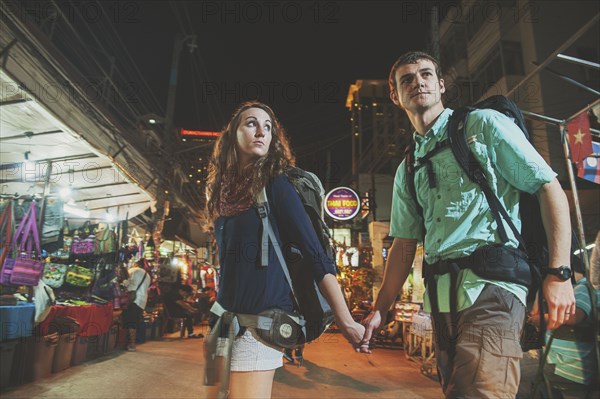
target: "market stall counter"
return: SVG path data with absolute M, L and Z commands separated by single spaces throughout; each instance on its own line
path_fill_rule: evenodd
M 35 306 L 33 303 L 21 302 L 17 302 L 16 305 L 0 306 L 0 388 L 8 386 L 10 382 L 10 378 L 12 371 L 13 360 L 20 344 L 21 340 L 32 335 Z
M 24 337 L 28 337 L 32 335 L 35 307 L 34 303 L 22 302 L 17 302 L 17 304 L 13 306 L 0 306 L 0 322 L 1 326 L 0 331 L 0 341 L 4 341 Z
M 53 365 L 55 372 L 68 367 L 69 360 L 71 366 L 80 364 L 84 361 L 93 359 L 103 355 L 106 351 L 106 346 L 114 315 L 112 302 L 105 304 L 92 304 L 73 306 L 58 305 L 52 306 L 49 314 L 43 322 L 36 328 L 36 332 L 40 337 L 44 337 L 53 332 L 58 332 L 59 336 L 64 337 L 70 344 L 58 348 L 58 353 L 54 356 L 63 358 L 62 366 Z M 76 336 L 71 328 L 65 326 L 63 322 L 64 318 L 73 318 L 78 325 Z
M 97 336 L 108 333 L 113 320 L 113 304 L 110 302 L 103 305 L 95 304 L 76 306 L 68 306 L 58 305 L 52 306 L 49 314 L 46 318 L 38 327 L 39 334 L 43 336 L 48 334 L 49 329 L 57 317 L 70 317 L 76 320 L 79 325 L 79 330 L 78 335 L 82 337 L 88 337 Z

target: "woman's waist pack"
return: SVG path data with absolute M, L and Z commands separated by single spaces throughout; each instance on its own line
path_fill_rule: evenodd
M 222 308 L 216 301 L 210 311 L 220 317 L 219 322 L 219 329 L 227 331 L 230 327 L 234 329 L 235 335 L 239 331 L 239 327 L 252 328 L 256 334 L 258 339 L 268 345 L 283 348 L 293 348 L 305 343 L 305 319 L 300 315 L 294 314 L 290 314 L 281 309 L 275 308 L 268 309 L 256 315 L 229 312 Z

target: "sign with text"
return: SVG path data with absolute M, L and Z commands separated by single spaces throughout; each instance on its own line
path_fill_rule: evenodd
M 327 214 L 334 219 L 339 220 L 350 220 L 356 216 L 360 209 L 360 198 L 356 192 L 349 188 L 345 187 L 339 187 L 332 190 L 326 195 L 324 203 L 324 209 Z

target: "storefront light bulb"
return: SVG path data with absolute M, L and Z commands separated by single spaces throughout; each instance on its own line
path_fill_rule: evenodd
M 105 221 L 109 222 L 113 222 L 115 220 L 114 216 L 107 211 L 106 215 L 105 216 Z

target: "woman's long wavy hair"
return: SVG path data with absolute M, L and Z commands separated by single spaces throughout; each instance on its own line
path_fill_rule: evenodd
M 207 220 L 211 225 L 218 216 L 218 206 L 220 198 L 220 188 L 223 182 L 223 176 L 227 173 L 236 176 L 248 173 L 251 180 L 251 188 L 252 196 L 256 197 L 262 188 L 268 184 L 269 180 L 285 172 L 287 168 L 295 165 L 295 159 L 291 151 L 288 139 L 284 129 L 270 107 L 260 102 L 253 101 L 242 103 L 233 114 L 229 122 L 216 142 L 210 161 L 206 188 L 207 208 Z M 237 131 L 241 122 L 241 114 L 251 108 L 260 108 L 268 114 L 272 122 L 272 137 L 269 149 L 266 155 L 260 158 L 243 170 L 239 162 L 237 143 Z

